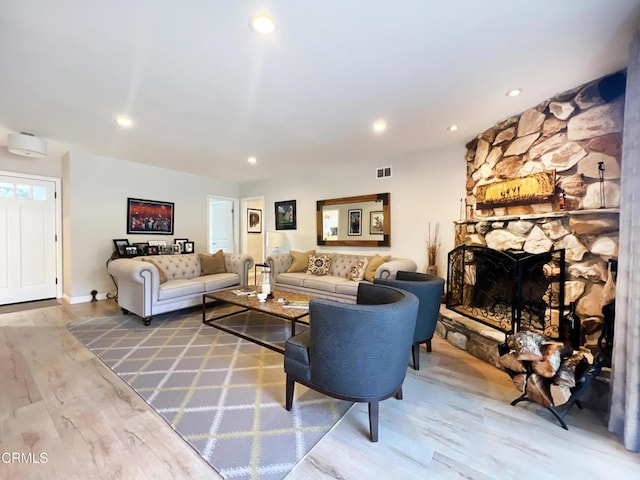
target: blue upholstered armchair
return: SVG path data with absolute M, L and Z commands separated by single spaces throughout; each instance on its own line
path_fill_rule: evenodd
M 431 352 L 431 340 L 435 331 L 437 321 L 439 317 L 439 312 L 442 296 L 444 292 L 444 280 L 436 276 L 414 272 L 398 271 L 395 280 L 387 279 L 374 279 L 374 283 L 384 285 L 395 287 L 415 294 L 419 300 L 419 307 L 413 341 L 411 348 L 414 369 L 419 371 L 419 348 L 420 344 L 425 343 L 428 352 Z
M 310 329 L 287 340 L 285 347 L 284 367 L 286 375 L 286 410 L 292 410 L 295 382 L 322 393 L 340 399 L 357 402 L 369 402 L 369 414 L 370 436 L 372 442 L 378 441 L 378 423 L 379 401 L 395 395 L 397 399 L 402 399 L 402 386 L 407 370 L 406 353 L 412 342 L 418 308 L 418 300 L 413 294 L 385 286 L 359 283 L 356 305 L 321 299 L 313 299 L 310 303 Z

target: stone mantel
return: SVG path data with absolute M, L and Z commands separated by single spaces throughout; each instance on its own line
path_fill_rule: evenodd
M 453 222 L 456 225 L 462 225 L 475 224 L 483 222 L 489 222 L 523 220 L 532 221 L 530 220 L 549 219 L 564 218 L 585 215 L 619 214 L 620 210 L 619 208 L 605 208 L 603 209 L 589 209 L 566 211 L 562 211 L 543 213 L 538 213 L 515 215 L 489 216 L 485 217 L 476 217 L 466 220 L 457 220 Z

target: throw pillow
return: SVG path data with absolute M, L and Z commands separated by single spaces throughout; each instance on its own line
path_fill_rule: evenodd
M 392 257 L 388 256 L 383 257 L 377 254 L 370 259 L 368 264 L 365 270 L 364 279 L 370 282 L 374 281 L 376 271 L 383 263 L 390 260 Z
M 292 263 L 286 273 L 300 272 L 304 272 L 307 270 L 308 266 L 309 257 L 315 254 L 315 250 L 312 250 L 305 252 L 289 251 L 292 258 Z
M 157 263 L 150 259 L 142 259 L 142 261 L 147 262 L 155 266 L 157 269 L 159 273 L 159 283 L 161 284 L 166 282 L 167 280 L 166 274 L 163 270 Z
M 363 280 L 365 273 L 366 268 L 369 262 L 367 258 L 361 256 L 351 268 L 349 275 L 349 278 L 353 281 L 358 281 Z
M 327 255 L 313 255 L 309 256 L 307 273 L 320 276 L 328 274 L 330 269 L 331 261 L 331 257 Z
M 201 276 L 206 275 L 210 275 L 220 273 L 225 273 L 226 271 L 224 260 L 224 252 L 220 249 L 214 254 L 204 254 L 200 253 L 199 256 L 201 264 Z

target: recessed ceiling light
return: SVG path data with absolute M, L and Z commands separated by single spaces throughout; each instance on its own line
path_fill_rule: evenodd
M 387 125 L 385 121 L 381 119 L 375 121 L 372 126 L 374 132 L 379 134 L 385 131 L 387 127 Z
M 519 88 L 518 89 L 514 89 L 510 90 L 505 94 L 510 97 L 515 97 L 521 94 L 523 89 Z
M 122 114 L 116 116 L 116 123 L 121 127 L 128 128 L 133 126 L 133 124 L 132 120 L 128 115 Z
M 454 124 L 453 124 L 448 127 L 447 128 L 448 131 L 453 132 L 458 130 L 458 126 Z
M 257 158 L 254 156 L 250 156 L 248 159 L 248 163 L 252 165 L 255 165 L 257 162 Z
M 259 14 L 254 16 L 250 18 L 249 24 L 250 28 L 255 32 L 259 34 L 264 34 L 264 35 L 272 33 L 275 29 L 275 24 L 272 18 L 265 14 Z

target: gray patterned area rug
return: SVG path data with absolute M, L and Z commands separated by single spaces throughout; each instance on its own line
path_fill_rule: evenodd
M 132 315 L 122 315 L 95 318 L 69 325 L 69 330 L 166 420 L 176 432 L 225 478 L 252 479 L 282 479 L 347 411 L 352 403 L 334 400 L 297 384 L 293 410 L 285 411 L 285 375 L 283 369 L 283 355 L 203 324 L 200 313 L 187 310 L 156 316 L 149 327 L 143 326 L 139 318 Z M 236 317 L 237 327 L 282 343 L 290 330 L 289 324 L 257 314 Z

